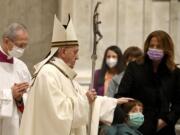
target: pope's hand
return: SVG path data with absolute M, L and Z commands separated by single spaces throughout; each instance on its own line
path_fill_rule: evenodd
M 89 101 L 89 103 L 92 103 L 96 98 L 97 94 L 95 90 L 93 88 L 92 90 L 88 90 L 86 93 L 86 95 Z
M 120 104 L 127 103 L 128 101 L 135 100 L 133 98 L 123 97 L 117 99 L 117 103 Z
M 14 99 L 18 101 L 21 100 L 22 95 L 24 94 L 29 86 L 30 85 L 26 82 L 22 82 L 24 83 L 16 83 L 12 86 L 11 90 L 12 88 L 12 94 Z

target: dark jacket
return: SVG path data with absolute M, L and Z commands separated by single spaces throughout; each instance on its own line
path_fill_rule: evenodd
M 143 133 L 143 135 L 175 135 L 175 131 L 174 126 L 178 119 L 180 115 L 180 69 L 178 68 L 177 68 L 173 71 L 171 71 L 167 68 L 165 64 L 161 63 L 158 69 L 157 73 L 153 73 L 152 63 L 148 62 L 141 64 L 135 63 L 137 62 L 133 62 L 128 65 L 128 66 L 123 77 L 121 82 L 119 86 L 118 93 L 114 96 L 117 97 L 115 98 L 124 96 L 127 97 L 131 97 L 140 100 L 144 105 L 144 113 L 145 119 L 144 123 L 140 128 L 139 130 Z M 163 119 L 168 125 L 157 133 L 156 130 L 157 121 L 159 118 Z

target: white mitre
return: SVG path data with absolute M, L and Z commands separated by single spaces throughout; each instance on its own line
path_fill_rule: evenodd
M 59 47 L 66 46 L 77 46 L 79 45 L 78 42 L 76 34 L 74 30 L 73 23 L 72 24 L 72 19 L 69 18 L 69 22 L 68 22 L 66 30 L 64 27 L 57 18 L 55 14 L 54 19 L 54 23 L 52 39 L 51 44 L 52 44 L 51 49 L 49 54 L 45 59 L 34 66 L 35 70 L 34 76 L 36 76 L 39 71 L 43 65 L 47 63 L 55 54 L 58 50 Z

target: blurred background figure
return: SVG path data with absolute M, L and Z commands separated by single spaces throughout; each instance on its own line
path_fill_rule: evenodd
M 132 47 L 128 47 L 125 51 L 123 55 L 123 57 L 125 68 L 129 63 L 130 62 L 134 61 L 136 60 L 143 56 L 143 53 L 141 49 L 135 46 L 130 46 Z M 113 77 L 109 84 L 107 95 L 107 96 L 111 97 L 115 97 L 114 96 L 118 91 L 118 87 L 122 78 L 124 74 L 124 72 L 119 73 L 121 74 L 117 74 L 114 76 Z
M 114 75 L 119 74 L 124 70 L 124 65 L 122 53 L 119 47 L 114 45 L 109 47 L 105 50 L 105 51 L 104 55 L 101 69 L 95 71 L 94 88 L 97 92 L 97 94 L 102 96 L 107 95 L 108 92 L 107 92 L 109 84 L 109 83 Z

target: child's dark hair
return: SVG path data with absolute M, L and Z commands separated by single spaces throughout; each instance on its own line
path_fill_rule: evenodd
M 118 124 L 126 122 L 128 118 L 128 114 L 134 106 L 139 105 L 137 106 L 142 106 L 143 108 L 143 104 L 139 101 L 137 100 L 132 100 L 128 102 L 120 105 L 117 105 L 115 110 L 114 112 L 114 116 L 113 120 L 112 125 Z

